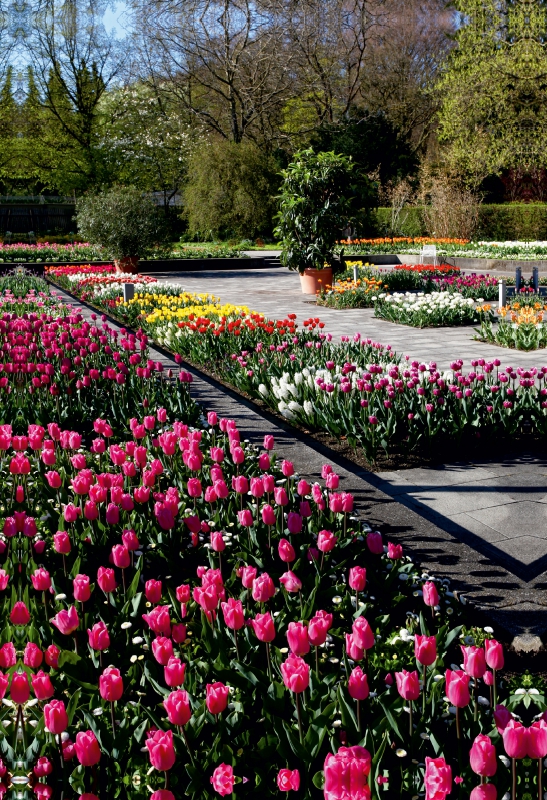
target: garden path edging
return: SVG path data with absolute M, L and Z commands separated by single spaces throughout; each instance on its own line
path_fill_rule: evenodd
M 341 478 L 341 488 L 354 494 L 359 516 L 382 531 L 386 541 L 392 539 L 400 543 L 429 573 L 450 579 L 454 588 L 466 597 L 485 617 L 484 625 L 490 620 L 502 628 L 507 639 L 516 638 L 523 642 L 538 641 L 531 638 L 547 634 L 547 596 L 543 591 L 547 586 L 547 573 L 543 570 L 532 582 L 511 571 L 508 565 L 501 563 L 495 550 L 486 542 L 479 541 L 463 529 L 459 530 L 441 515 L 434 517 L 423 509 L 401 502 L 396 492 L 391 492 L 385 480 L 358 466 L 240 395 L 186 362 L 182 362 L 183 368 L 192 374 L 191 393 L 197 402 L 223 416 L 235 419 L 242 434 L 253 443 L 261 444 L 265 432 L 274 434 L 278 451 L 294 463 L 298 473 L 314 481 L 321 477 L 321 465 L 327 460 L 336 465 Z M 92 313 L 103 314 L 52 283 L 56 290 L 61 293 L 87 317 Z M 177 368 L 173 356 L 163 348 L 152 345 L 151 354 L 167 368 Z M 118 328 L 125 327 L 112 317 L 106 314 L 110 322 Z

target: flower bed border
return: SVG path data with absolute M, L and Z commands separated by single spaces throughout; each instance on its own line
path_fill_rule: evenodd
M 139 260 L 139 271 L 148 273 L 165 272 L 174 272 L 221 270 L 260 269 L 280 266 L 262 257 L 232 258 L 213 258 Z M 0 270 L 21 267 L 41 273 L 46 266 L 60 267 L 70 265 L 78 266 L 85 265 L 103 266 L 112 264 L 112 260 L 88 260 L 84 261 L 65 260 L 61 261 L 26 262 L 14 261 L 9 261 L 0 262 Z

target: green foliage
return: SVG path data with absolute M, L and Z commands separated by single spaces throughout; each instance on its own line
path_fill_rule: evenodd
M 82 236 L 92 244 L 103 246 L 112 258 L 117 259 L 136 256 L 143 257 L 152 250 L 156 251 L 167 243 L 167 232 L 166 227 L 158 209 L 150 198 L 145 196 L 136 187 L 116 187 L 96 195 L 88 195 L 78 200 L 76 217 L 79 230 Z
M 275 233 L 282 243 L 281 262 L 290 269 L 303 273 L 306 268 L 322 269 L 326 265 L 332 265 L 334 261 L 334 249 L 343 229 L 348 223 L 355 208 L 357 197 L 356 187 L 351 184 L 353 165 L 351 158 L 331 152 L 314 153 L 312 148 L 295 153 L 294 159 L 282 173 L 283 181 L 279 202 L 278 226 Z
M 183 192 L 185 215 L 191 233 L 211 233 L 216 237 L 252 237 L 270 232 L 274 207 L 273 197 L 278 183 L 276 163 L 273 158 L 265 154 L 253 143 L 246 141 L 238 143 L 222 140 L 204 139 L 194 150 L 189 160 L 188 181 Z
M 439 132 L 440 140 L 448 144 L 452 162 L 459 172 L 465 174 L 470 182 L 476 184 L 486 175 L 499 172 L 508 167 L 543 167 L 547 162 L 547 114 L 544 43 L 546 12 L 543 0 L 500 0 L 457 0 L 454 4 L 462 16 L 463 23 L 456 34 L 457 46 L 452 52 L 448 67 L 438 85 L 442 103 Z
M 511 203 L 513 204 L 482 204 L 479 208 L 479 215 L 476 238 L 480 240 L 505 241 L 544 241 L 547 237 L 547 204 Z M 400 217 L 400 228 L 394 234 L 407 237 L 427 236 L 427 230 L 421 206 L 410 206 L 404 209 Z M 377 208 L 374 215 L 374 231 L 377 236 L 390 235 L 391 208 Z

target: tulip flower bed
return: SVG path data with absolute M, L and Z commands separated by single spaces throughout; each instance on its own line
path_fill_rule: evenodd
M 379 293 L 375 299 L 375 316 L 389 321 L 421 328 L 428 327 L 438 327 L 477 324 L 483 316 L 488 315 L 487 307 L 483 305 L 481 314 L 477 311 L 475 301 L 471 298 L 466 298 L 459 294 L 441 291 L 429 294 L 421 293 L 396 293 L 389 295 L 385 293 Z
M 476 309 L 480 314 L 480 327 L 476 329 L 476 339 L 501 346 L 519 350 L 530 351 L 547 347 L 547 328 L 544 322 L 545 313 L 547 307 L 541 300 L 526 298 L 496 310 L 498 315 L 497 326 L 493 327 L 490 307 L 486 304 Z
M 4 620 L 0 642 L 0 796 L 11 790 L 19 800 L 59 798 L 172 800 L 220 796 L 277 796 L 279 791 L 331 800 L 421 796 L 442 800 L 448 795 L 491 800 L 518 786 L 541 797 L 542 761 L 547 753 L 545 702 L 528 675 L 507 685 L 499 673 L 504 667 L 503 650 L 490 628 L 471 626 L 449 583 L 420 570 L 402 550 L 355 516 L 353 496 L 341 490 L 334 468 L 324 464 L 321 483 L 311 485 L 275 454 L 273 436 L 266 435 L 261 449 L 243 442 L 234 422 L 209 413 L 200 428 L 186 392 L 188 375 L 181 371 L 182 383 L 165 383 L 165 394 L 151 397 L 132 391 L 132 414 L 126 404 L 127 381 L 111 382 L 113 403 L 126 409 L 125 424 L 96 414 L 92 393 L 82 393 L 79 417 L 67 424 L 39 390 L 33 400 L 37 418 L 28 425 L 18 413 L 7 414 L 0 428 L 0 589 Z M 75 314 L 56 318 L 50 331 L 48 319 L 25 315 L 0 319 L 8 328 L 2 351 L 37 352 L 47 333 L 43 357 L 56 371 L 57 348 L 71 354 L 71 338 L 99 358 L 109 358 L 110 341 L 134 354 L 133 344 L 146 345 L 145 337 L 113 332 L 104 324 L 97 333 Z M 295 332 L 294 319 L 283 320 L 283 332 L 258 317 L 236 321 L 243 339 L 259 331 L 273 340 Z M 314 320 L 308 321 L 304 354 L 330 347 Z M 90 346 L 103 330 L 105 340 L 99 356 Z M 398 369 L 388 353 L 375 348 L 390 370 Z M 355 340 L 347 349 L 367 350 Z M 42 422 L 42 404 L 51 419 Z
M 446 257 L 460 257 L 498 259 L 541 260 L 547 258 L 547 242 L 543 241 L 537 242 L 513 241 L 501 242 L 472 241 L 461 239 L 419 237 L 415 238 L 401 237 L 384 237 L 374 239 L 344 240 L 340 241 L 340 249 L 343 249 L 346 256 L 363 253 L 364 249 L 369 254 L 410 254 L 417 255 L 421 253 L 423 245 L 433 244 L 437 246 L 437 256 Z
M 373 298 L 383 289 L 389 288 L 381 280 L 372 278 L 363 278 L 356 281 L 352 280 L 344 280 L 340 281 L 320 294 L 317 299 L 317 305 L 334 308 L 365 308 L 374 306 L 374 302 Z
M 45 242 L 33 245 L 21 243 L 7 244 L 0 243 L 0 262 L 29 262 L 95 260 L 104 258 L 100 248 L 88 243 L 62 244 L 49 243 Z

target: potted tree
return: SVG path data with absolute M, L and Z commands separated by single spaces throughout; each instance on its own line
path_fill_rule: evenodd
M 137 273 L 139 259 L 154 250 L 162 249 L 168 242 L 168 232 L 163 218 L 153 200 L 134 187 L 116 186 L 108 190 L 94 195 L 86 195 L 78 200 L 76 210 L 76 220 L 80 234 L 93 244 L 102 246 L 109 257 L 112 258 L 118 271 L 126 273 Z
M 299 272 L 303 294 L 317 294 L 327 286 L 332 284 L 333 266 L 335 259 L 334 250 L 342 229 L 348 224 L 348 216 L 352 202 L 351 174 L 353 169 L 351 158 L 331 152 L 315 153 L 311 148 L 296 153 L 293 160 L 281 174 L 283 180 L 279 202 L 278 224 L 275 232 L 282 244 L 281 263 L 288 268 Z

